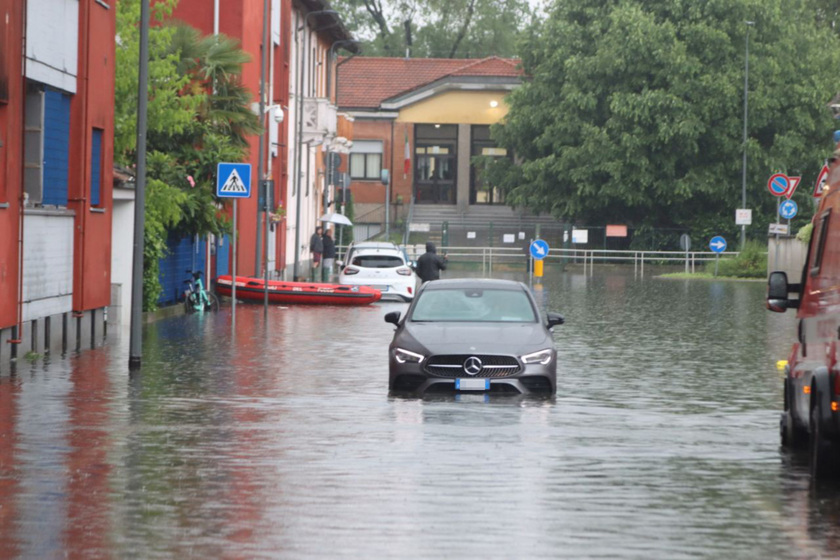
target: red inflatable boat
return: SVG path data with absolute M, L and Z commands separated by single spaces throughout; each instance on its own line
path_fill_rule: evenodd
M 354 305 L 366 305 L 381 299 L 381 291 L 372 288 L 360 286 L 347 286 L 335 284 L 300 282 L 268 281 L 268 298 L 271 303 L 280 304 Z M 237 276 L 236 287 L 236 296 L 238 300 L 264 301 L 265 283 L 263 279 Z M 231 275 L 227 275 L 216 278 L 216 291 L 218 295 L 231 297 L 232 293 Z

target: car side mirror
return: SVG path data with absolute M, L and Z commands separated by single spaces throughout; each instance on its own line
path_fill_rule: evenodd
M 394 311 L 386 314 L 384 317 L 385 322 L 394 324 L 398 326 L 401 314 L 402 313 L 398 311 Z
M 787 273 L 779 271 L 774 271 L 769 275 L 767 288 L 766 307 L 771 311 L 780 313 L 784 312 L 789 308 L 799 308 L 799 300 L 791 300 L 788 296 L 791 291 L 798 291 L 800 285 L 794 284 L 788 284 Z
M 339 268 L 343 268 L 344 266 L 344 261 L 339 260 L 335 262 Z
M 564 324 L 565 320 L 563 316 L 557 313 L 548 312 L 547 317 L 547 325 L 549 329 L 555 326 Z

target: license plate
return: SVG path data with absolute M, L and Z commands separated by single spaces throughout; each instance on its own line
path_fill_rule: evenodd
M 458 402 L 475 402 L 486 403 L 490 402 L 490 394 L 485 392 L 483 393 L 458 393 L 454 395 L 455 401 Z
M 478 391 L 485 391 L 490 389 L 490 379 L 472 378 L 457 378 L 455 381 L 455 388 L 458 390 L 467 391 L 471 390 Z
M 383 286 L 379 285 L 368 285 L 367 287 L 378 290 L 381 292 L 387 292 L 389 288 L 388 284 Z

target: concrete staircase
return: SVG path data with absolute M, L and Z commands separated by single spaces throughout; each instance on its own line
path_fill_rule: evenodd
M 533 226 L 537 224 L 548 226 L 560 227 L 560 222 L 548 214 L 536 215 L 526 211 L 505 206 L 491 205 L 474 205 L 468 206 L 466 212 L 459 212 L 455 205 L 419 205 L 414 206 L 412 224 L 429 224 L 430 232 L 440 231 L 443 222 L 448 222 L 450 226 L 460 226 L 482 228 L 487 228 L 492 223 L 494 228 L 513 228 L 521 226 Z
M 563 238 L 564 224 L 550 215 L 539 215 L 505 206 L 477 205 L 470 206 L 464 211 L 459 211 L 456 206 L 446 205 L 415 205 L 411 223 L 414 227 L 410 237 L 412 243 L 431 241 L 440 246 L 445 245 L 451 247 L 478 246 L 506 246 L 510 247 L 525 244 L 536 235 L 536 230 L 539 225 L 541 237 L 557 245 Z M 444 222 L 448 224 L 446 243 L 444 243 L 442 229 Z

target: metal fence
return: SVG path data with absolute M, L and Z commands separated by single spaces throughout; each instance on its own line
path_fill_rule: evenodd
M 702 267 L 705 263 L 713 262 L 721 256 L 729 258 L 737 256 L 738 252 L 715 253 L 708 251 L 647 251 L 552 248 L 550 253 L 544 260 L 547 265 L 582 265 L 585 274 L 593 275 L 595 263 L 633 265 L 635 274 L 645 275 L 645 266 L 660 265 L 683 265 L 685 272 L 696 273 L 698 265 Z M 457 246 L 438 249 L 440 254 L 446 253 L 452 263 L 480 263 L 482 274 L 492 275 L 494 267 L 522 265 L 527 270 L 530 265 L 530 255 L 528 247 L 493 247 Z M 410 260 L 415 260 L 425 252 L 425 244 L 409 244 L 401 247 Z M 341 255 L 347 248 L 342 248 Z

